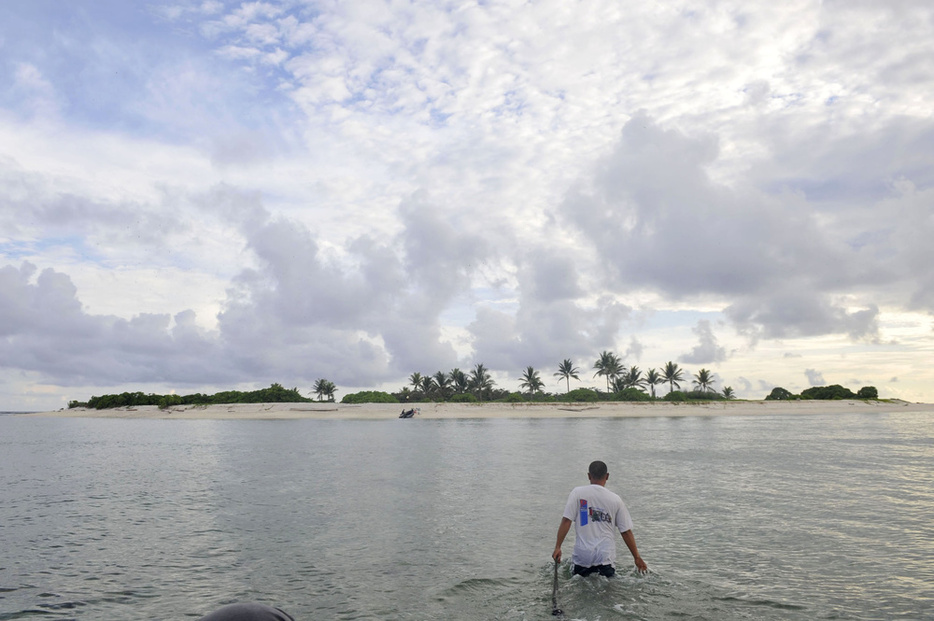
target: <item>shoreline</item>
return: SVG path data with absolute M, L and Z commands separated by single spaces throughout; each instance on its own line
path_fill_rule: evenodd
M 912 403 L 897 400 L 886 401 L 841 400 L 836 401 L 807 400 L 803 401 L 720 401 L 697 403 L 635 402 L 561 403 L 455 403 L 367 404 L 356 405 L 324 402 L 229 404 L 201 406 L 174 406 L 161 411 L 156 405 L 101 410 L 78 408 L 57 411 L 20 414 L 29 417 L 206 420 L 282 420 L 305 419 L 330 420 L 378 420 L 397 419 L 403 409 L 418 408 L 419 412 L 413 419 L 591 418 L 688 417 L 784 415 L 808 415 L 862 413 L 919 412 L 934 413 L 934 404 Z

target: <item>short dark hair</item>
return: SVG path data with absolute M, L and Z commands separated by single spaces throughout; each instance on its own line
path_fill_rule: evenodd
M 603 479 L 606 475 L 608 471 L 607 465 L 602 461 L 593 461 L 589 466 L 588 471 L 591 477 L 598 480 Z

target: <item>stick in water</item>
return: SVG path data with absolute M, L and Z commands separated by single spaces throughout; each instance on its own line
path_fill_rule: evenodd
M 555 616 L 562 615 L 563 611 L 558 607 L 557 602 L 558 574 L 558 562 L 559 561 L 555 560 L 554 567 L 554 572 L 553 589 L 552 600 L 553 608 L 552 615 Z

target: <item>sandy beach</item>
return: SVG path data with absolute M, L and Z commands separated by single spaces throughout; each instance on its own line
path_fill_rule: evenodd
M 815 401 L 725 401 L 705 403 L 669 403 L 665 402 L 643 403 L 616 402 L 612 403 L 549 403 L 527 404 L 488 403 L 466 404 L 441 403 L 391 404 L 284 403 L 213 405 L 207 406 L 179 406 L 161 410 L 154 406 L 100 410 L 82 408 L 29 414 L 25 416 L 114 418 L 131 419 L 243 419 L 248 420 L 269 419 L 339 419 L 376 420 L 397 418 L 403 408 L 416 407 L 420 412 L 412 419 L 558 418 L 633 417 L 748 416 L 775 415 L 807 415 L 868 412 L 934 412 L 934 404 L 911 403 L 902 401 L 867 401 L 857 400 Z

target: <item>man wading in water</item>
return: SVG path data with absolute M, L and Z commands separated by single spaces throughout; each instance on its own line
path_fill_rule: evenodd
M 646 572 L 648 567 L 639 554 L 632 530 L 632 519 L 620 496 L 604 488 L 609 476 L 606 464 L 600 460 L 590 463 L 588 474 L 590 485 L 576 487 L 571 492 L 558 530 L 556 544 L 552 557 L 557 562 L 561 561 L 561 547 L 573 521 L 575 528 L 576 539 L 572 556 L 574 567 L 573 573 L 585 576 L 595 572 L 607 577 L 615 575 L 614 563 L 616 555 L 615 532 L 619 532 L 630 552 L 639 571 Z

